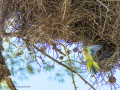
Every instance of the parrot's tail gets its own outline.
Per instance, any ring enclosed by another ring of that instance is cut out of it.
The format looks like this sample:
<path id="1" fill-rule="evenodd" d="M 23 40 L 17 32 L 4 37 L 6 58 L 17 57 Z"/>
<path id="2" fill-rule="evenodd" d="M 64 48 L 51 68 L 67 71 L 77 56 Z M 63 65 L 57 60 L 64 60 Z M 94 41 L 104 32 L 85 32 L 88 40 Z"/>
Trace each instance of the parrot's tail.
<path id="1" fill-rule="evenodd" d="M 98 62 L 97 64 L 94 60 L 93 63 L 90 69 L 90 72 L 94 72 L 92 73 L 97 74 L 100 68 L 98 65 Z"/>
<path id="2" fill-rule="evenodd" d="M 94 60 L 90 63 L 87 63 L 87 67 L 89 72 L 92 73 L 97 74 L 100 68 L 98 65 L 98 62 L 97 64 Z"/>

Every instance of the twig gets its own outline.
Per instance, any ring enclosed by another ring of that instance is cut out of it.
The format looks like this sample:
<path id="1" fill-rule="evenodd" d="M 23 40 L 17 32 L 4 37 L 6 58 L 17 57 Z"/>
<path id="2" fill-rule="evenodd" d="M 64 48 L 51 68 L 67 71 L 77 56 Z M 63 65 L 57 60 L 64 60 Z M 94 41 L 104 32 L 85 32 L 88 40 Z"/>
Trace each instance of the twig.
<path id="1" fill-rule="evenodd" d="M 100 88 L 97 80 L 95 76 L 96 75 L 93 75 L 97 83 L 99 90 L 100 90 Z"/>
<path id="2" fill-rule="evenodd" d="M 47 54 L 43 52 L 38 48 L 34 45 L 33 46 L 34 48 L 39 51 L 46 56 L 50 58 L 50 59 L 63 66 L 74 73 L 75 73 L 87 84 L 94 90 L 97 90 L 89 83 L 80 75 L 78 73 L 67 66 L 53 58 Z"/>
<path id="3" fill-rule="evenodd" d="M 80 62 L 75 60 L 71 60 L 72 61 L 85 65 L 88 63 L 86 61 Z M 66 61 L 60 61 L 63 62 L 68 62 L 69 60 L 64 60 Z"/>
<path id="4" fill-rule="evenodd" d="M 65 7 L 63 15 L 63 21 L 65 17 L 66 7 L 66 0 L 65 0 L 62 8 L 62 10 L 64 6 Z"/>
<path id="5" fill-rule="evenodd" d="M 54 49 L 60 53 L 61 54 L 65 56 L 66 56 L 61 50 L 57 48 L 55 43 L 51 43 L 52 47 L 53 45 L 53 49 Z"/>
<path id="6" fill-rule="evenodd" d="M 64 49 L 67 56 L 69 60 L 70 67 L 72 70 L 72 66 L 71 61 L 69 55 L 66 50 L 66 49 L 64 45 Z M 77 90 L 77 89 L 74 79 L 73 72 L 71 71 L 72 78 L 75 90 Z"/>
<path id="7" fill-rule="evenodd" d="M 107 10 L 107 13 L 109 11 L 108 7 L 98 0 L 97 1 L 104 6 Z"/>

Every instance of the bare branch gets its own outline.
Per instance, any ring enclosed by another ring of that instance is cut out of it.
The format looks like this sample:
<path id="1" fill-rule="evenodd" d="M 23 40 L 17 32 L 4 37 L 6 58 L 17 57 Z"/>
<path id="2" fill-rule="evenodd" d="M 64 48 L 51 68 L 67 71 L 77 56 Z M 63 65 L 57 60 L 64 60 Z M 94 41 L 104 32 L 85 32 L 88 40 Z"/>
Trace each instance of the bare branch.
<path id="1" fill-rule="evenodd" d="M 75 73 L 87 84 L 94 90 L 97 90 L 89 83 L 80 75 L 75 71 L 70 68 L 57 60 L 48 55 L 49 54 L 44 53 L 38 48 L 34 45 L 33 46 L 34 48 L 39 51 L 46 56 L 50 58 L 50 59 L 63 66 L 74 73 Z"/>
<path id="2" fill-rule="evenodd" d="M 69 55 L 66 50 L 65 46 L 64 45 L 64 49 L 67 56 L 69 60 L 70 68 L 72 69 L 72 66 L 71 61 Z M 73 73 L 71 70 L 71 72 L 72 78 L 75 90 L 77 90 L 77 89 L 74 78 Z"/>
<path id="3" fill-rule="evenodd" d="M 98 0 L 97 1 L 104 6 L 107 10 L 107 13 L 109 11 L 108 7 L 104 4 Z"/>

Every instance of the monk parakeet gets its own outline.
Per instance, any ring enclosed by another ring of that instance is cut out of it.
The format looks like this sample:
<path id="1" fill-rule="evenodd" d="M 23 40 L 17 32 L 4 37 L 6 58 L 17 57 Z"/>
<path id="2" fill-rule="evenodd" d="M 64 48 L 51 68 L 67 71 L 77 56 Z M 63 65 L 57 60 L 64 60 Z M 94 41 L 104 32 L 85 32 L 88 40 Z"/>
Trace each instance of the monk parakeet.
<path id="1" fill-rule="evenodd" d="M 86 59 L 88 71 L 91 73 L 97 74 L 98 70 L 99 72 L 100 67 L 97 65 L 99 64 L 94 61 L 92 56 L 94 56 L 95 52 L 102 48 L 103 45 L 90 45 L 92 46 L 87 46 L 87 47 L 82 49 L 82 51 L 85 61 Z"/>

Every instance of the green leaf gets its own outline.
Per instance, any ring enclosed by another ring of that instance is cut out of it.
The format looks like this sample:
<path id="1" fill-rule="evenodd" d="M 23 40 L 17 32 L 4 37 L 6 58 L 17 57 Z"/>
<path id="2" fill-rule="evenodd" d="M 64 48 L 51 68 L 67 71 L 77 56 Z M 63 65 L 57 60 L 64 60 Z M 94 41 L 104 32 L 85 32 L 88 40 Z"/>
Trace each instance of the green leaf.
<path id="1" fill-rule="evenodd" d="M 31 65 L 27 65 L 27 67 L 28 73 L 33 74 L 34 73 L 33 68 Z"/>

